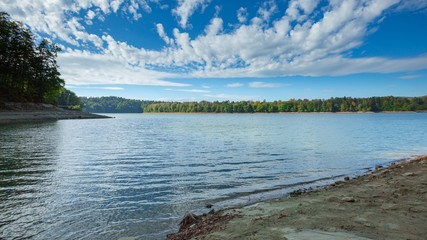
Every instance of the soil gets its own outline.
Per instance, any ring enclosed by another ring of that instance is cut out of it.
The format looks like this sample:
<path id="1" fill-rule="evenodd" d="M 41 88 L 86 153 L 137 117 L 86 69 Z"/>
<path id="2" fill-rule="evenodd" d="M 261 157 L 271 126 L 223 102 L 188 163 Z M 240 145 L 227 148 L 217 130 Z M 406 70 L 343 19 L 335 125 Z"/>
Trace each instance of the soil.
<path id="1" fill-rule="evenodd" d="M 49 104 L 33 103 L 2 103 L 0 107 L 0 124 L 11 123 L 29 122 L 40 121 L 48 121 L 66 119 L 86 119 L 105 118 L 109 118 L 109 117 L 101 115 L 82 112 L 81 111 L 67 110 L 60 108 L 54 106 Z"/>

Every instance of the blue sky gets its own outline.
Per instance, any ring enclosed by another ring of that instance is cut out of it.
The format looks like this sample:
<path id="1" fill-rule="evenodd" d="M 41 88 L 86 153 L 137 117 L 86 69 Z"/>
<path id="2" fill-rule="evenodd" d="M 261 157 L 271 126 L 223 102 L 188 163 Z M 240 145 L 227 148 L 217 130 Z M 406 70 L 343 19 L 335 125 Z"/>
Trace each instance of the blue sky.
<path id="1" fill-rule="evenodd" d="M 12 18 L 24 22 L 39 37 L 46 37 L 58 44 L 63 50 L 58 57 L 60 71 L 67 87 L 81 96 L 119 96 L 128 98 L 172 101 L 229 100 L 287 100 L 293 98 L 324 98 L 348 96 L 361 97 L 394 95 L 399 96 L 427 96 L 427 0 L 328 0 L 278 0 L 260 1 L 228 0 L 42 0 L 28 1 L 2 0 L 0 4 L 0 10 L 8 12 Z"/>

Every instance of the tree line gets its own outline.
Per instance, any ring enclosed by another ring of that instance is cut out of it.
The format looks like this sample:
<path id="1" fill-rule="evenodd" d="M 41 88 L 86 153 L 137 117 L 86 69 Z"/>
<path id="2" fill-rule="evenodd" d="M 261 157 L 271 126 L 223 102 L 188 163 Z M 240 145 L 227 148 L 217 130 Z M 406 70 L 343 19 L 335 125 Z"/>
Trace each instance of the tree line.
<path id="1" fill-rule="evenodd" d="M 80 100 L 83 107 L 83 111 L 87 112 L 100 113 L 142 113 L 147 105 L 153 104 L 157 102 L 153 101 L 149 101 L 128 99 L 118 97 L 110 97 L 81 97 Z"/>
<path id="2" fill-rule="evenodd" d="M 160 102 L 147 105 L 143 110 L 148 113 L 160 113 L 164 112 L 187 113 L 266 113 L 289 112 L 372 112 L 395 111 L 427 111 L 427 96 L 417 97 L 398 97 L 388 96 L 386 97 L 354 98 L 348 97 L 324 99 L 316 99 L 312 100 L 304 99 L 292 99 L 288 101 L 276 101 L 272 102 L 262 101 L 241 101 L 235 102 L 231 101 L 217 102 L 219 101 L 211 102 L 206 101 L 196 102 Z"/>
<path id="3" fill-rule="evenodd" d="M 64 81 L 60 76 L 56 59 L 57 55 L 60 50 L 58 46 L 45 39 L 36 43 L 36 39 L 32 33 L 22 23 L 11 20 L 9 15 L 4 12 L 0 12 L 0 101 L 7 102 L 29 102 L 52 103 L 57 103 L 59 94 L 63 91 Z"/>

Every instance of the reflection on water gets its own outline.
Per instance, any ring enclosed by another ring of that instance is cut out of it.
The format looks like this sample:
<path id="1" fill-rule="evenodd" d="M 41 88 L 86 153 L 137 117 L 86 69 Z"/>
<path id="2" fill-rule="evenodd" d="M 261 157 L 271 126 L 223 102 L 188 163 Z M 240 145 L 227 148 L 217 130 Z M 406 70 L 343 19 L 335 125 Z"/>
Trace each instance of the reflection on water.
<path id="1" fill-rule="evenodd" d="M 276 196 L 274 192 L 285 187 L 351 173 L 361 173 L 367 168 L 414 154 L 427 153 L 427 141 L 424 136 L 427 131 L 427 114 L 304 114 L 210 114 L 190 115 L 122 114 L 113 119 L 77 120 L 0 126 L 0 238 L 10 239 L 31 237 L 35 239 L 62 239 L 89 238 L 116 239 L 122 237 L 134 237 L 138 239 L 158 239 L 175 230 L 180 219 L 186 211 L 201 208 L 207 203 L 224 206 L 249 199 L 263 199 Z"/>

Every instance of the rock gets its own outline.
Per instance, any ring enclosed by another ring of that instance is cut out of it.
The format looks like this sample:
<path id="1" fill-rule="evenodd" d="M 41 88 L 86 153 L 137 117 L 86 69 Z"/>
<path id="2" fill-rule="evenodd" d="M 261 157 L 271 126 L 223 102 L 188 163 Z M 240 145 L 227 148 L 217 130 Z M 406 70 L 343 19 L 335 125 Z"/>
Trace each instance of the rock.
<path id="1" fill-rule="evenodd" d="M 345 177 L 344 178 L 345 181 L 349 181 L 351 179 L 347 176 Z"/>
<path id="2" fill-rule="evenodd" d="M 344 181 L 339 181 L 341 180 L 335 182 L 336 187 L 337 186 L 341 185 L 345 183 Z"/>
<path id="3" fill-rule="evenodd" d="M 355 202 L 356 201 L 354 197 L 343 197 L 341 200 L 341 201 L 346 202 Z"/>
<path id="4" fill-rule="evenodd" d="M 211 204 L 206 204 L 206 206 L 204 207 L 208 208 L 212 208 L 214 206 Z"/>
<path id="5" fill-rule="evenodd" d="M 197 223 L 197 216 L 190 212 L 186 214 L 183 219 L 180 223 L 180 231 L 184 229 L 186 229 L 196 223 Z"/>
<path id="6" fill-rule="evenodd" d="M 413 172 L 405 172 L 407 173 L 403 173 L 402 176 L 415 176 L 415 173 Z"/>
<path id="7" fill-rule="evenodd" d="M 378 165 L 374 168 L 377 170 L 381 169 L 382 168 L 384 167 L 382 165 Z"/>

